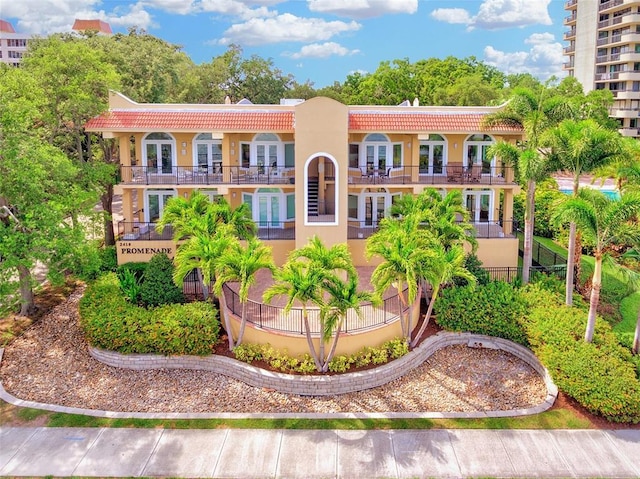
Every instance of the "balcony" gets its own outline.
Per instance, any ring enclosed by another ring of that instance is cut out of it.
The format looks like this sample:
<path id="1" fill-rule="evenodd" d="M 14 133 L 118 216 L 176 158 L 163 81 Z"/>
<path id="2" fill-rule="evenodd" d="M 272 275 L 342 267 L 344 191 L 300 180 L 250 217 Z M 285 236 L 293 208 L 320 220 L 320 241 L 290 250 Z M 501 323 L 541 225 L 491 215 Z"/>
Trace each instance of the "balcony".
<path id="1" fill-rule="evenodd" d="M 570 45 L 572 46 L 564 47 L 563 50 L 564 55 L 567 55 L 571 53 L 575 52 L 575 45 Z"/>
<path id="2" fill-rule="evenodd" d="M 603 3 L 599 5 L 598 10 L 600 12 L 616 7 L 623 4 L 625 0 L 610 0 L 610 1 Z"/>
<path id="3" fill-rule="evenodd" d="M 166 226 L 159 232 L 156 229 L 156 223 L 133 221 L 135 222 L 119 221 L 117 225 L 117 239 L 123 241 L 173 241 L 173 229 L 170 225 Z M 295 239 L 295 222 L 293 220 L 285 222 L 273 221 L 260 221 L 256 222 L 257 230 L 257 237 L 262 240 L 291 240 Z"/>
<path id="4" fill-rule="evenodd" d="M 598 29 L 604 29 L 608 27 L 615 26 L 632 25 L 640 22 L 640 14 L 634 12 L 630 12 L 623 15 L 621 15 L 598 22 Z"/>
<path id="5" fill-rule="evenodd" d="M 516 233 L 505 233 L 505 230 L 515 232 L 517 229 L 517 222 L 513 221 L 505 222 L 489 222 L 471 223 L 475 230 L 475 239 L 482 239 L 514 238 Z M 347 236 L 348 239 L 358 239 L 362 240 L 368 238 L 378 230 L 378 223 L 368 224 L 364 221 L 349 220 Z"/>
<path id="6" fill-rule="evenodd" d="M 569 41 L 569 40 L 574 38 L 576 34 L 576 29 L 575 27 L 570 30 L 564 33 L 563 38 L 565 41 Z"/>
<path id="7" fill-rule="evenodd" d="M 618 131 L 622 136 L 629 137 L 640 137 L 640 132 L 638 128 L 633 128 L 628 127 L 624 128 L 618 129 Z"/>
<path id="8" fill-rule="evenodd" d="M 574 10 L 574 12 L 570 15 L 565 17 L 563 22 L 565 26 L 571 25 L 571 24 L 575 23 L 577 19 L 577 15 Z"/>
<path id="9" fill-rule="evenodd" d="M 613 35 L 609 37 L 597 39 L 597 46 L 611 45 L 620 44 L 627 44 L 634 43 L 640 41 L 640 34 L 633 32 L 626 32 L 622 34 Z"/>
<path id="10" fill-rule="evenodd" d="M 257 186 L 272 185 L 282 186 L 295 184 L 294 170 L 290 168 L 272 167 L 254 167 L 246 168 L 234 166 L 225 166 L 217 168 L 215 172 L 210 169 L 194 167 L 171 167 L 162 172 L 156 167 L 130 166 L 120 166 L 121 185 L 162 187 L 182 185 L 195 187 L 212 186 L 253 185 Z M 350 186 L 376 185 L 515 185 L 513 168 L 507 166 L 491 167 L 476 165 L 478 168 L 464 168 L 460 165 L 444 165 L 436 172 L 427 170 L 417 166 L 391 167 L 384 169 L 349 168 L 348 182 Z"/>
<path id="11" fill-rule="evenodd" d="M 577 4 L 577 0 L 568 0 L 567 2 L 566 0 L 565 7 L 563 8 L 567 9 L 571 9 L 570 8 Z"/>

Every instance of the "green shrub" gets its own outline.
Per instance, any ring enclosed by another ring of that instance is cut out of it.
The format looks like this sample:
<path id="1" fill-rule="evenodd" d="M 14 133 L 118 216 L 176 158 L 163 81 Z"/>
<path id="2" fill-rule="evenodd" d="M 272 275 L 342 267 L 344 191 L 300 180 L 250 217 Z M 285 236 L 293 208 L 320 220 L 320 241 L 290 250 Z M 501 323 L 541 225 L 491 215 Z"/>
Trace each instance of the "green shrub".
<path id="1" fill-rule="evenodd" d="M 136 276 L 132 270 L 127 269 L 123 269 L 118 275 L 119 282 L 120 288 L 125 296 L 131 303 L 136 304 L 138 303 L 140 297 L 141 281 Z"/>
<path id="2" fill-rule="evenodd" d="M 529 307 L 528 313 L 523 321 L 533 350 L 542 363 L 546 366 L 558 387 L 594 414 L 600 415 L 613 422 L 634 423 L 640 422 L 640 383 L 635 365 L 628 350 L 619 344 L 608 323 L 598 318 L 592 343 L 586 343 L 583 338 L 586 325 L 587 312 L 585 308 L 577 307 L 568 308 L 562 305 L 562 297 L 537 285 L 529 285 L 522 294 Z"/>
<path id="3" fill-rule="evenodd" d="M 463 287 L 445 288 L 436 300 L 434 307 L 437 323 L 443 328 L 451 331 L 476 333 L 505 338 L 526 346 L 528 342 L 526 335 L 519 321 L 526 311 L 525 303 L 520 296 L 519 290 L 512 285 L 504 282 L 492 282 L 484 286 L 480 286 L 473 289 L 469 287 Z"/>
<path id="4" fill-rule="evenodd" d="M 116 272 L 119 276 L 123 271 L 129 271 L 133 272 L 137 279 L 141 282 L 143 281 L 145 271 L 146 271 L 148 264 L 147 262 L 129 262 L 122 265 L 120 265 L 116 268 Z"/>
<path id="5" fill-rule="evenodd" d="M 491 280 L 489 272 L 483 268 L 483 264 L 477 256 L 472 253 L 470 253 L 465 256 L 465 260 L 464 267 L 475 276 L 478 285 L 484 285 L 488 284 Z M 468 284 L 467 280 L 460 278 L 453 279 L 456 286 L 467 286 Z"/>
<path id="6" fill-rule="evenodd" d="M 288 356 L 286 352 L 277 350 L 268 344 L 256 344 L 244 343 L 233 349 L 236 359 L 249 363 L 256 361 L 265 361 L 273 368 L 283 372 L 295 372 L 304 374 L 317 372 L 313 358 L 307 353 L 300 359 Z M 366 347 L 352 355 L 338 355 L 333 357 L 329 364 L 329 372 L 342 373 L 348 371 L 352 365 L 356 367 L 364 367 L 372 364 L 377 365 L 383 364 L 392 359 L 397 359 L 410 351 L 407 341 L 401 337 L 386 342 L 380 348 Z"/>
<path id="7" fill-rule="evenodd" d="M 161 253 L 153 256 L 149 262 L 145 271 L 141 287 L 140 296 L 141 302 L 146 306 L 150 307 L 168 304 L 183 303 L 185 300 L 182 290 L 177 287 L 173 281 L 173 276 L 174 266 L 172 262 L 165 253 Z"/>
<path id="8" fill-rule="evenodd" d="M 117 252 L 115 246 L 107 246 L 99 249 L 100 265 L 100 271 L 104 273 L 107 272 L 115 272 L 118 266 L 117 261 Z"/>
<path id="9" fill-rule="evenodd" d="M 558 235 L 559 229 L 553 225 L 551 218 L 553 214 L 556 203 L 567 196 L 557 189 L 557 184 L 550 183 L 538 183 L 535 195 L 535 212 L 534 235 L 549 238 L 553 238 Z M 513 217 L 519 224 L 520 229 L 524 231 L 524 215 L 526 196 L 526 191 L 514 197 L 513 212 Z"/>
<path id="10" fill-rule="evenodd" d="M 111 273 L 103 276 L 88 287 L 80 303 L 81 325 L 90 344 L 96 347 L 126 354 L 133 353 L 149 353 L 167 355 L 179 355 L 186 354 L 203 355 L 210 354 L 219 337 L 220 326 L 216 311 L 211 304 L 205 303 L 176 304 L 150 309 L 142 308 L 128 302 L 121 292 L 117 276 Z"/>

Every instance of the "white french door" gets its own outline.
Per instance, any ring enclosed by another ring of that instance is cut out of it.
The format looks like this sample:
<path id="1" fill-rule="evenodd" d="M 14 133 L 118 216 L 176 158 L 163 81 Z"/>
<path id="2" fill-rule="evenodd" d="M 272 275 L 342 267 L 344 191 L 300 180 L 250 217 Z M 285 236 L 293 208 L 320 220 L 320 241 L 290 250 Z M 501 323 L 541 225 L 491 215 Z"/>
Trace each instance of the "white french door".
<path id="1" fill-rule="evenodd" d="M 471 191 L 465 193 L 465 202 L 467 209 L 470 213 L 470 218 L 471 222 L 476 223 L 493 222 L 493 202 L 492 193 L 488 191 Z"/>
<path id="2" fill-rule="evenodd" d="M 270 194 L 260 193 L 257 194 L 258 216 L 257 221 L 259 227 L 282 227 L 283 225 L 281 218 L 281 194 Z"/>

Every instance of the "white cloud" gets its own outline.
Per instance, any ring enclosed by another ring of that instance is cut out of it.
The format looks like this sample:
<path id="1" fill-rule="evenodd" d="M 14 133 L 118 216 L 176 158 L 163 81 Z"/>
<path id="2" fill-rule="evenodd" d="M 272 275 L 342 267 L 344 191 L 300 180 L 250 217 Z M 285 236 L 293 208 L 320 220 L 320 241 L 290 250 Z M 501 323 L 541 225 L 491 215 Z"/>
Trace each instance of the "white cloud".
<path id="1" fill-rule="evenodd" d="M 443 8 L 434 10 L 431 14 L 434 19 L 450 23 L 465 23 L 469 29 L 478 28 L 492 30 L 540 24 L 545 25 L 553 24 L 548 12 L 548 6 L 551 0 L 484 0 L 481 4 L 477 13 L 474 17 L 467 10 L 459 8 Z"/>
<path id="2" fill-rule="evenodd" d="M 287 13 L 271 18 L 255 18 L 243 23 L 234 25 L 225 31 L 224 36 L 218 43 L 223 44 L 238 43 L 244 45 L 257 45 L 282 42 L 310 42 L 327 40 L 340 33 L 359 30 L 362 26 L 354 21 L 347 23 L 340 21 L 333 21 L 329 22 L 318 18 L 303 18 Z"/>
<path id="3" fill-rule="evenodd" d="M 444 8 L 440 9 L 437 9 L 431 12 L 431 15 L 434 19 L 448 23 L 455 24 L 470 24 L 472 20 L 469 14 L 466 10 L 459 8 Z"/>
<path id="4" fill-rule="evenodd" d="M 336 15 L 360 19 L 376 17 L 391 14 L 415 14 L 418 8 L 418 0 L 352 0 L 348 1 L 342 0 L 307 0 L 309 10 L 320 13 L 330 13 Z"/>
<path id="5" fill-rule="evenodd" d="M 70 32 L 75 19 L 99 19 L 107 22 L 112 26 L 135 26 L 146 29 L 153 25 L 152 17 L 145 9 L 142 3 L 131 4 L 126 7 L 122 6 L 116 8 L 111 12 L 94 8 L 102 2 L 98 0 L 23 0 L 4 2 L 2 6 L 2 16 L 8 18 L 18 18 L 18 24 L 14 25 L 18 31 L 38 35 L 45 35 L 58 32 Z"/>
<path id="6" fill-rule="evenodd" d="M 563 57 L 562 44 L 555 41 L 555 37 L 551 33 L 532 34 L 525 42 L 533 47 L 528 51 L 521 51 L 509 53 L 497 50 L 491 46 L 484 47 L 484 59 L 487 64 L 495 67 L 508 74 L 519 73 L 529 73 L 539 78 L 544 80 L 553 75 L 560 77 L 567 75 L 562 71 Z"/>
<path id="7" fill-rule="evenodd" d="M 345 56 L 359 53 L 359 50 L 350 50 L 334 42 L 326 42 L 321 44 L 317 43 L 303 46 L 299 52 L 287 55 L 294 59 L 305 58 L 327 58 L 331 56 Z"/>

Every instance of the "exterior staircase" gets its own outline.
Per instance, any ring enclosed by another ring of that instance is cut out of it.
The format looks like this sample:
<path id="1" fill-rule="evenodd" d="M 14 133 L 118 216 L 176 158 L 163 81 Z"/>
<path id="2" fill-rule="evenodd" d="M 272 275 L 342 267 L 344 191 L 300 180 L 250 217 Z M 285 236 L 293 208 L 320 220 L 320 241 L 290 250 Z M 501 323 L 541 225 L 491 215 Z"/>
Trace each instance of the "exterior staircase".
<path id="1" fill-rule="evenodd" d="M 308 208 L 307 215 L 310 217 L 319 215 L 319 206 L 318 195 L 319 183 L 316 178 L 309 178 L 307 185 L 307 200 Z"/>

